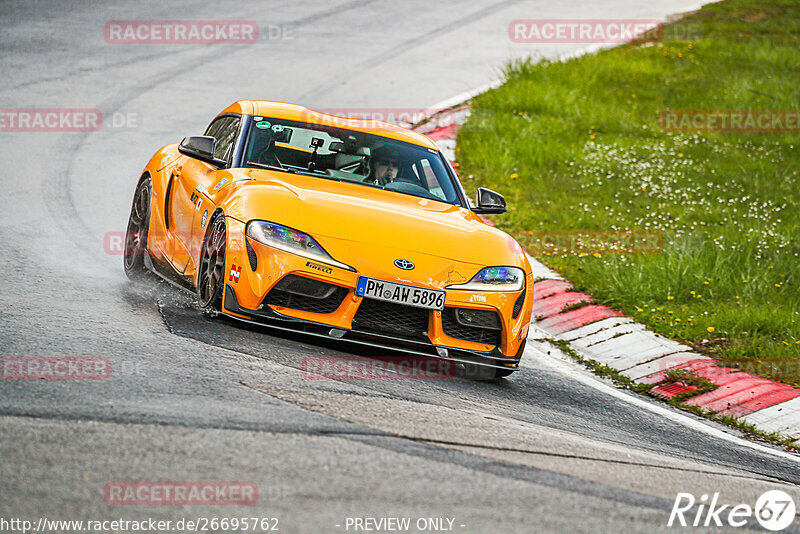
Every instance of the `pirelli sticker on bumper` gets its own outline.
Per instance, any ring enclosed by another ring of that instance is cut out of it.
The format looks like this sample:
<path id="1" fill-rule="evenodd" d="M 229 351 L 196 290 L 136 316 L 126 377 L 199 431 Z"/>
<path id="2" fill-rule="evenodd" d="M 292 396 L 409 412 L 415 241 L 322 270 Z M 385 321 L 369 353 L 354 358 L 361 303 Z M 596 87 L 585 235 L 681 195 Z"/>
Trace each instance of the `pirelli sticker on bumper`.
<path id="1" fill-rule="evenodd" d="M 322 265 L 315 263 L 309 261 L 309 262 L 306 263 L 306 267 L 322 272 L 326 274 L 332 274 L 332 268 Z"/>

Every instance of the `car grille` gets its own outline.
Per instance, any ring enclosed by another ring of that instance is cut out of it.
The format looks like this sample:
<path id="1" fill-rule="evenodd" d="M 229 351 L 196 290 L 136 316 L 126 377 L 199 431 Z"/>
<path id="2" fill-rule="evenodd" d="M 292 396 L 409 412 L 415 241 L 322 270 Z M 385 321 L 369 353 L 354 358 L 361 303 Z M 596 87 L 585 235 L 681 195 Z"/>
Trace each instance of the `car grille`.
<path id="1" fill-rule="evenodd" d="M 314 313 L 327 314 L 332 313 L 337 310 L 348 293 L 347 289 L 339 286 L 295 275 L 288 275 L 279 281 L 264 300 L 264 304 L 287 308 Z"/>
<path id="2" fill-rule="evenodd" d="M 445 307 L 442 313 L 442 327 L 445 334 L 451 337 L 473 342 L 498 346 L 501 342 L 500 316 L 495 311 L 463 309 L 473 314 L 476 318 L 476 322 L 474 326 L 468 326 L 461 323 L 456 317 L 456 312 L 457 308 Z"/>
<path id="3" fill-rule="evenodd" d="M 396 335 L 406 338 L 427 340 L 429 310 L 366 298 L 364 297 L 353 319 L 353 330 L 391 335 Z"/>

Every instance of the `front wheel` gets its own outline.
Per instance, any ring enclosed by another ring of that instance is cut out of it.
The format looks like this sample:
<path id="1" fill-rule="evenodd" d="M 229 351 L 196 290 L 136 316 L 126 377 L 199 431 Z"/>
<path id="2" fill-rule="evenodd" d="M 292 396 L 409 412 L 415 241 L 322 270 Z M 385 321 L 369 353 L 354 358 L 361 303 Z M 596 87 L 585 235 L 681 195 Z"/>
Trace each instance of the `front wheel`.
<path id="1" fill-rule="evenodd" d="M 464 376 L 469 379 L 479 381 L 485 381 L 498 379 L 507 377 L 518 370 L 518 368 L 499 368 L 483 366 L 476 364 L 469 364 L 465 364 L 464 372 Z M 527 341 L 527 339 L 521 343 L 516 356 L 517 358 L 521 358 L 524 352 Z"/>
<path id="2" fill-rule="evenodd" d="M 220 213 L 215 215 L 209 226 L 209 230 L 203 242 L 197 286 L 199 305 L 205 313 L 212 316 L 221 311 L 222 295 L 224 284 L 224 275 L 226 247 L 226 226 L 224 214 Z"/>
<path id="3" fill-rule="evenodd" d="M 504 369 L 469 363 L 464 364 L 463 377 L 470 380 L 479 381 L 490 381 L 508 376 L 517 370 L 515 369 Z"/>
<path id="4" fill-rule="evenodd" d="M 147 272 L 144 262 L 144 256 L 147 252 L 147 242 L 150 218 L 150 207 L 152 195 L 152 183 L 149 176 L 140 181 L 135 193 L 126 233 L 124 253 L 124 270 L 129 279 L 136 280 L 143 278 Z"/>

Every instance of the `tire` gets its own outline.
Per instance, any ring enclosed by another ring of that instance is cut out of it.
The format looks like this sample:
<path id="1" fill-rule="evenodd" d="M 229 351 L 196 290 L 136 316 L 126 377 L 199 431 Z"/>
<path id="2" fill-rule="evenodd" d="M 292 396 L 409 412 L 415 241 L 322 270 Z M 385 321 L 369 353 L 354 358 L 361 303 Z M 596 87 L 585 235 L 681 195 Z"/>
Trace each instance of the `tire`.
<path id="1" fill-rule="evenodd" d="M 510 375 L 517 370 L 513 369 L 495 369 L 495 377 L 493 378 L 502 378 L 506 377 Z"/>
<path id="2" fill-rule="evenodd" d="M 465 364 L 464 376 L 470 380 L 483 381 L 487 381 L 506 377 L 517 371 L 519 368 L 505 368 L 505 369 L 482 366 L 475 364 Z M 527 339 L 521 343 L 517 353 L 517 358 L 521 358 L 527 342 Z"/>
<path id="3" fill-rule="evenodd" d="M 516 371 L 516 369 L 500 369 L 476 364 L 466 363 L 464 366 L 464 370 L 463 377 L 470 380 L 477 381 L 489 381 L 505 377 Z"/>
<path id="4" fill-rule="evenodd" d="M 126 233 L 124 253 L 124 270 L 130 280 L 139 280 L 146 277 L 148 273 L 144 263 L 144 257 L 147 252 L 147 243 L 151 210 L 152 190 L 151 178 L 147 176 L 141 180 L 135 192 Z"/>
<path id="5" fill-rule="evenodd" d="M 213 316 L 221 311 L 222 297 L 225 280 L 224 276 L 226 245 L 226 226 L 224 214 L 220 212 L 213 217 L 203 242 L 198 275 L 197 292 L 199 305 L 206 315 Z"/>

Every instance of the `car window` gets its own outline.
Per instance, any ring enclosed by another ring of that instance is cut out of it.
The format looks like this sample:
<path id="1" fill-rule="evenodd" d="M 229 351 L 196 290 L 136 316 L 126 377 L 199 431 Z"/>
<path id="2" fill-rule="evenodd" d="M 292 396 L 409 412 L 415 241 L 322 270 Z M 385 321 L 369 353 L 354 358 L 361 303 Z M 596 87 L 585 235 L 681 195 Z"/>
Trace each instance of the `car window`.
<path id="1" fill-rule="evenodd" d="M 460 205 L 457 189 L 439 151 L 410 143 L 344 128 L 262 117 L 257 117 L 248 131 L 243 165 L 258 168 L 269 168 L 359 184 L 404 194 Z"/>
<path id="2" fill-rule="evenodd" d="M 214 137 L 216 141 L 214 153 L 214 157 L 221 160 L 230 161 L 230 156 L 239 126 L 240 118 L 232 116 L 225 116 L 214 120 L 208 128 L 204 135 Z"/>

